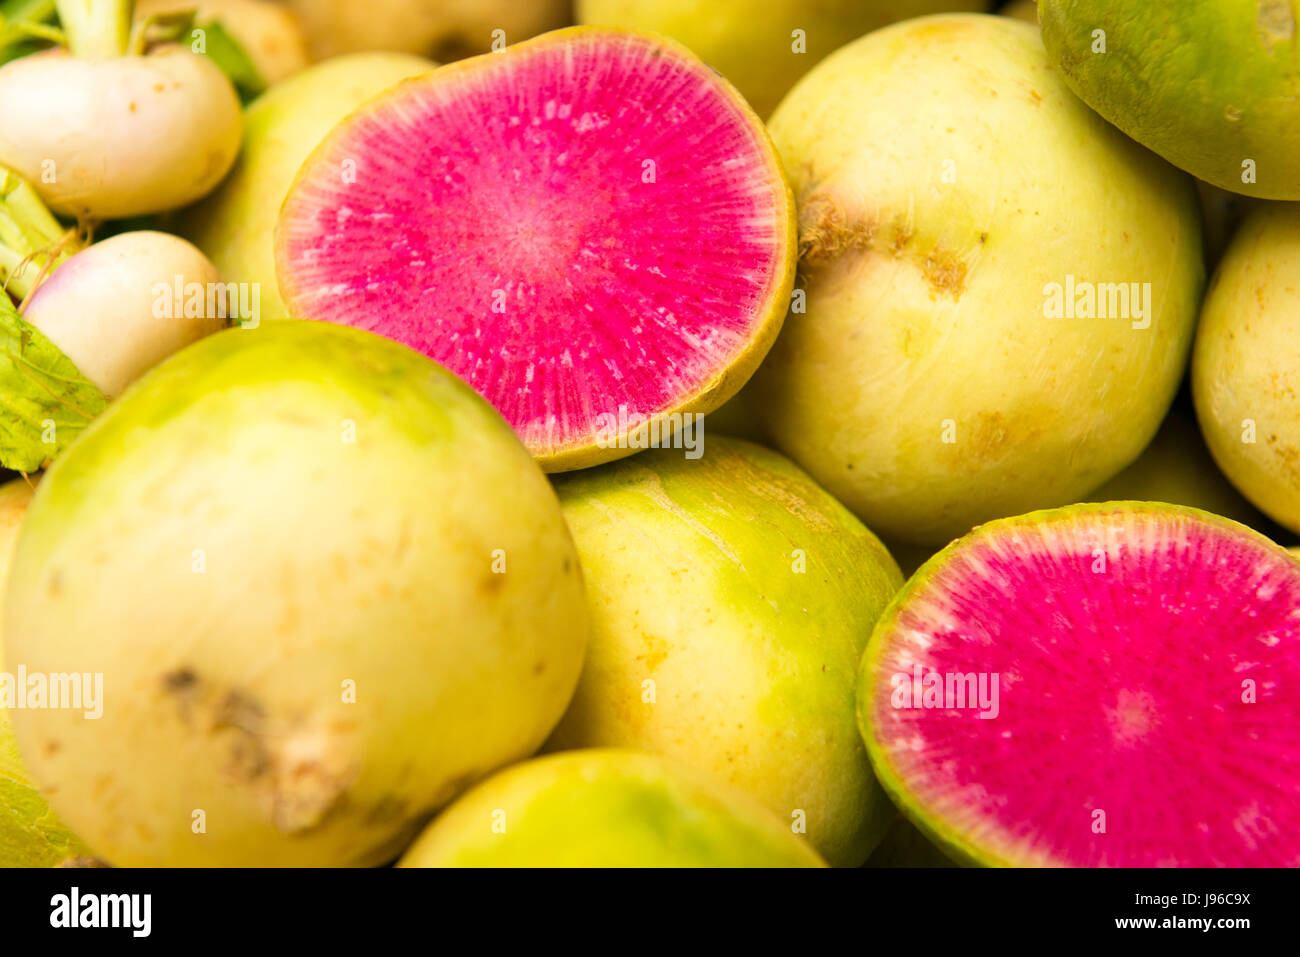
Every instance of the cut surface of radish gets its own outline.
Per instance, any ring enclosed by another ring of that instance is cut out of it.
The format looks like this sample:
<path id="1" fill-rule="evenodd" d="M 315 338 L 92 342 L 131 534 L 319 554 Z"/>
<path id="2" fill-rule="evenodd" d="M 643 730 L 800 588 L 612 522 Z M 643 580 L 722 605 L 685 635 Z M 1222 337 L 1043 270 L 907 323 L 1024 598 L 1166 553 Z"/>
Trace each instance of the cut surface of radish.
<path id="1" fill-rule="evenodd" d="M 859 721 L 878 776 L 905 813 L 956 856 L 980 864 L 1107 866 L 1296 866 L 1300 861 L 1300 568 L 1284 550 L 1243 526 L 1191 509 L 1144 502 L 1075 506 L 989 523 L 931 559 L 905 587 L 873 632 L 859 676 Z"/>
<path id="2" fill-rule="evenodd" d="M 789 304 L 794 252 L 793 204 L 778 159 L 759 121 L 731 87 L 683 48 L 662 37 L 577 27 L 452 65 L 402 84 L 342 122 L 309 158 L 286 202 L 277 227 L 277 273 L 291 315 L 358 326 L 403 342 L 447 366 L 494 403 L 548 469 L 577 468 L 633 451 L 608 447 L 611 422 L 661 418 L 673 412 L 710 411 L 739 389 L 769 348 Z"/>

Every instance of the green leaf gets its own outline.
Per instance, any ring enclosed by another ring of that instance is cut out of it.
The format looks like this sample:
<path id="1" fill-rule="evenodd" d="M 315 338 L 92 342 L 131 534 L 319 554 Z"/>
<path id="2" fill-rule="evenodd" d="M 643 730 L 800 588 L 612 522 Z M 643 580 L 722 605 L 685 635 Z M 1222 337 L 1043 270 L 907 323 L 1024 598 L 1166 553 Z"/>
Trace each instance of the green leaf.
<path id="1" fill-rule="evenodd" d="M 0 467 L 22 472 L 35 472 L 55 457 L 108 405 L 106 398 L 50 340 L 23 319 L 6 295 L 0 294 Z"/>
<path id="2" fill-rule="evenodd" d="M 27 55 L 54 44 L 62 44 L 67 38 L 53 23 L 55 16 L 55 0 L 0 0 L 0 65 Z"/>
<path id="3" fill-rule="evenodd" d="M 198 28 L 206 32 L 206 47 L 204 54 L 224 71 L 240 95 L 242 101 L 246 103 L 264 91 L 267 84 L 240 43 L 216 20 L 198 24 Z"/>
<path id="4" fill-rule="evenodd" d="M 38 789 L 30 780 L 22 763 L 8 718 L 0 707 L 0 869 L 18 867 L 52 867 L 69 858 L 88 856 L 92 853 L 56 818 Z"/>

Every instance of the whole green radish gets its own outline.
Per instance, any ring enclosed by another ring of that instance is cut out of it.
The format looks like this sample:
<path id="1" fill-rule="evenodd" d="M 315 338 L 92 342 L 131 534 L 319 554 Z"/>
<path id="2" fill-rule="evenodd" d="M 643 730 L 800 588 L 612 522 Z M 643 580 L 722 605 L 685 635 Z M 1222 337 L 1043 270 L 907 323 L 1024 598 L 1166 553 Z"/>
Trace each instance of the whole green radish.
<path id="1" fill-rule="evenodd" d="M 1270 517 L 1293 532 L 1300 533 L 1300 206 L 1289 204 L 1263 204 L 1251 214 L 1233 238 L 1218 267 L 1204 303 L 1192 364 L 1192 384 L 1198 417 L 1208 445 L 1219 466 L 1242 493 Z"/>
<path id="2" fill-rule="evenodd" d="M 238 161 L 222 185 L 205 200 L 183 212 L 175 223 L 176 229 L 207 254 L 227 282 L 253 283 L 260 291 L 260 318 L 288 318 L 276 281 L 272 243 L 275 219 L 302 162 L 334 125 L 362 103 L 405 78 L 435 68 L 435 63 L 409 54 L 382 52 L 340 56 L 313 66 L 272 87 L 245 110 L 243 146 Z"/>
<path id="3" fill-rule="evenodd" d="M 860 865 L 880 837 L 892 811 L 872 776 L 854 722 L 854 676 L 872 624 L 903 581 L 897 567 L 876 537 L 808 476 L 780 455 L 751 443 L 708 434 L 702 459 L 686 459 L 678 449 L 651 450 L 619 463 L 557 479 L 561 502 L 582 559 L 594 631 L 574 700 L 549 743 L 552 748 L 618 746 L 663 753 L 725 779 L 750 794 L 802 833 L 832 865 Z"/>
<path id="4" fill-rule="evenodd" d="M 1297 6 L 1287 0 L 1039 0 L 1039 17 L 1048 51 L 1073 91 L 1106 119 L 1177 166 L 1221 188 L 1255 197 L 1300 200 L 1300 50 L 1296 30 Z"/>
<path id="5" fill-rule="evenodd" d="M 985 11 L 992 5 L 988 0 L 711 0 L 705 4 L 694 0 L 577 0 L 576 11 L 579 23 L 652 31 L 665 34 L 683 43 L 737 87 L 758 115 L 766 118 L 800 77 L 838 47 L 885 25 L 908 18 L 945 11 Z"/>
<path id="6" fill-rule="evenodd" d="M 614 749 L 597 749 L 547 756 L 508 768 L 470 791 L 437 817 L 401 860 L 400 867 L 815 867 L 823 865 L 815 853 L 759 804 L 705 774 L 657 756 Z"/>
<path id="7" fill-rule="evenodd" d="M 799 202 L 803 303 L 797 297 L 777 343 L 752 382 L 753 406 L 768 437 L 887 541 L 939 545 L 992 518 L 1075 501 L 1131 463 L 1151 440 L 1177 389 L 1187 359 L 1203 277 L 1196 198 L 1189 179 L 1109 126 L 1073 96 L 1050 65 L 1036 29 L 1006 16 L 946 15 L 908 21 L 876 32 L 836 52 L 801 81 L 768 124 Z"/>
<path id="8" fill-rule="evenodd" d="M 588 625 L 577 556 L 551 487 L 504 420 L 462 382 L 420 355 L 373 334 L 325 323 L 283 322 L 219 333 L 176 355 L 145 376 L 95 421 L 45 475 L 30 506 L 13 560 L 4 627 L 6 664 L 29 674 L 102 675 L 101 718 L 89 720 L 78 707 L 11 711 L 22 756 L 58 813 L 101 857 L 121 866 L 376 866 L 396 857 L 432 811 L 493 769 L 533 754 L 560 717 L 579 674 Z"/>
<path id="9" fill-rule="evenodd" d="M 4 695 L 0 693 L 0 868 L 19 867 L 49 867 L 90 853 L 54 814 L 24 768 L 9 719 Z M 0 624 L 3 620 L 5 588 L 10 560 L 24 514 L 32 496 L 32 487 L 26 480 L 16 479 L 0 485 Z M 0 639 L 0 681 L 6 674 L 3 653 L 3 641 Z"/>

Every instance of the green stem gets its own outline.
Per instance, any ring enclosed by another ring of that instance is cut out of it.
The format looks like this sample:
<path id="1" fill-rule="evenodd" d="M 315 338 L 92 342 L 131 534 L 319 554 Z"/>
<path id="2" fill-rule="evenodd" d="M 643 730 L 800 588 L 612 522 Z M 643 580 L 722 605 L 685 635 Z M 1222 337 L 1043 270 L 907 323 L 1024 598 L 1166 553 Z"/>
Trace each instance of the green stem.
<path id="1" fill-rule="evenodd" d="M 0 167 L 0 277 L 6 289 L 21 302 L 56 268 L 87 245 L 73 230 L 65 227 L 52 215 L 30 183 L 8 169 Z"/>
<path id="2" fill-rule="evenodd" d="M 129 46 L 134 0 L 56 0 L 56 5 L 69 48 L 74 56 L 90 59 L 109 59 L 126 55 Z"/>
<path id="3" fill-rule="evenodd" d="M 40 49 L 47 44 L 64 45 L 66 41 L 64 34 L 52 23 L 55 13 L 55 0 L 0 0 L 0 65 Z"/>
<path id="4" fill-rule="evenodd" d="M 55 13 L 55 0 L 1 0 L 0 5 L 0 15 L 7 21 L 24 21 L 47 22 L 52 19 Z"/>

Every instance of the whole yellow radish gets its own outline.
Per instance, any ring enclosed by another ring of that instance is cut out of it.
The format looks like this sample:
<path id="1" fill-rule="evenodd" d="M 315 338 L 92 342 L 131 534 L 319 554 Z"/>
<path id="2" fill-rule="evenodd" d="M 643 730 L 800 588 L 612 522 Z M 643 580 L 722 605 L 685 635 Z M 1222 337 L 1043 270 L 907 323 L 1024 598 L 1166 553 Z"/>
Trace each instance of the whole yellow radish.
<path id="1" fill-rule="evenodd" d="M 1275 203 L 1259 206 L 1239 229 L 1222 258 L 1205 299 L 1192 363 L 1192 385 L 1200 425 L 1215 460 L 1238 489 L 1266 514 L 1293 532 L 1300 532 L 1300 209 L 1295 204 Z"/>
<path id="2" fill-rule="evenodd" d="M 766 435 L 884 538 L 902 543 L 941 544 L 992 518 L 1075 501 L 1131 463 L 1150 441 L 1169 406 L 1185 368 L 1204 276 L 1195 195 L 1189 179 L 1118 132 L 1076 99 L 1050 65 L 1037 30 L 1007 17 L 952 14 L 912 20 L 883 29 L 838 51 L 809 73 L 789 95 L 768 124 L 800 205 L 801 286 L 780 338 L 752 382 L 753 404 Z"/>
<path id="3" fill-rule="evenodd" d="M 325 323 L 279 322 L 210 336 L 159 366 L 110 406 L 47 472 L 30 506 L 14 557 L 4 623 L 5 663 L 33 675 L 102 676 L 101 717 L 63 706 L 11 712 L 23 758 L 61 817 L 102 857 L 116 865 L 375 866 L 395 858 L 433 811 L 493 769 L 533 754 L 560 717 L 577 680 L 588 629 L 578 559 L 551 487 L 506 423 L 462 382 L 418 354 L 378 336 Z"/>
<path id="4" fill-rule="evenodd" d="M 681 450 L 659 449 L 557 480 L 560 498 L 583 563 L 594 631 L 575 699 L 549 743 L 554 748 L 617 746 L 659 752 L 716 775 L 750 794 L 801 834 L 833 865 L 860 865 L 880 837 L 892 811 L 871 774 L 853 716 L 856 667 L 873 623 L 903 581 L 897 567 L 875 536 L 799 469 L 778 454 L 748 442 L 707 434 L 701 458 L 686 458 Z"/>

